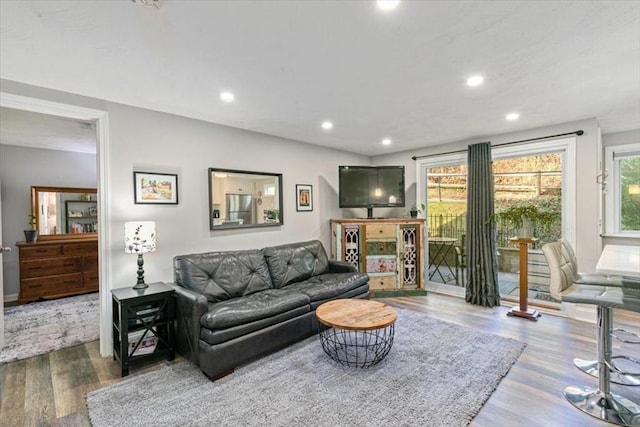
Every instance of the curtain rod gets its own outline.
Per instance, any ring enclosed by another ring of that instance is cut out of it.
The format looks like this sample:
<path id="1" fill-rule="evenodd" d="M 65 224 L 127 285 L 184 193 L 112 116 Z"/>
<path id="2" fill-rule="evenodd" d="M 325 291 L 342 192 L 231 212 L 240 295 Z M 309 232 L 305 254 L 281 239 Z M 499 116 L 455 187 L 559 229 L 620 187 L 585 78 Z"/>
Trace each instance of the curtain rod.
<path id="1" fill-rule="evenodd" d="M 517 144 L 527 142 L 540 140 L 554 138 L 571 135 L 576 135 L 580 136 L 584 134 L 583 130 L 574 131 L 560 134 L 522 140 L 507 142 L 499 144 L 493 145 L 491 146 L 499 146 Z M 413 156 L 412 158 L 414 161 L 418 159 L 436 156 L 451 154 L 467 152 L 467 149 L 461 149 L 459 150 L 452 151 L 441 153 L 433 154 L 418 156 Z"/>

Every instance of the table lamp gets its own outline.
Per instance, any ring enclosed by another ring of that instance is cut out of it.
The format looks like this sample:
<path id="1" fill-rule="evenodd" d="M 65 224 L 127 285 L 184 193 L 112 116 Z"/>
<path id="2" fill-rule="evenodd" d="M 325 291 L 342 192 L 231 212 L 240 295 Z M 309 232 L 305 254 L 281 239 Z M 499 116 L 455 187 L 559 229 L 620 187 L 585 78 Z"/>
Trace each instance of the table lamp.
<path id="1" fill-rule="evenodd" d="M 133 253 L 138 254 L 138 259 L 137 282 L 132 288 L 138 290 L 147 288 L 149 286 L 144 282 L 143 257 L 144 253 L 152 252 L 156 250 L 156 241 L 155 222 L 151 221 L 136 221 L 125 223 L 125 253 Z"/>

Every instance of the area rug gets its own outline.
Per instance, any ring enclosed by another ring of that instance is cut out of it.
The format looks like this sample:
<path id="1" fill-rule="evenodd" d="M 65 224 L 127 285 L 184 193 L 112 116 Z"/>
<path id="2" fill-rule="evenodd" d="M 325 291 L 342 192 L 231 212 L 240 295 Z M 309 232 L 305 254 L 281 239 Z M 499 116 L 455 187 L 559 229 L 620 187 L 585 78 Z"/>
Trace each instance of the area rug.
<path id="1" fill-rule="evenodd" d="M 10 307 L 6 308 L 4 312 L 5 330 L 5 346 L 0 351 L 0 364 L 8 363 L 95 340 L 99 338 L 99 293 L 92 293 L 76 296 Z"/>
<path id="2" fill-rule="evenodd" d="M 184 361 L 170 364 L 155 371 L 132 376 L 119 383 L 91 392 L 86 396 L 89 415 L 93 427 L 114 426 L 208 426 L 213 425 L 236 426 L 401 426 L 415 425 L 436 426 L 465 426 L 477 413 L 518 358 L 526 345 L 520 342 L 434 319 L 408 310 L 399 310 L 393 347 L 387 357 L 379 364 L 366 369 L 346 368 L 329 359 L 316 336 L 244 366 L 220 380 L 212 382 L 192 364 Z"/>

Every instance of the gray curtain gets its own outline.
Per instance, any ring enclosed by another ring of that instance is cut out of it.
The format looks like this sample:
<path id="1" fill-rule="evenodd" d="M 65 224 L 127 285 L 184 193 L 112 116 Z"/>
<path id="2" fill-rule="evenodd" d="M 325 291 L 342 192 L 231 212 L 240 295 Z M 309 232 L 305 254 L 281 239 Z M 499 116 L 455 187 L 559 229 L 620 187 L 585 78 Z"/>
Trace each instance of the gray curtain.
<path id="1" fill-rule="evenodd" d="M 490 307 L 501 305 L 498 283 L 496 251 L 495 224 L 487 224 L 488 217 L 494 213 L 494 200 L 493 179 L 490 142 L 469 145 L 468 150 L 467 219 L 467 239 L 466 244 L 467 264 L 466 301 L 473 304 Z"/>

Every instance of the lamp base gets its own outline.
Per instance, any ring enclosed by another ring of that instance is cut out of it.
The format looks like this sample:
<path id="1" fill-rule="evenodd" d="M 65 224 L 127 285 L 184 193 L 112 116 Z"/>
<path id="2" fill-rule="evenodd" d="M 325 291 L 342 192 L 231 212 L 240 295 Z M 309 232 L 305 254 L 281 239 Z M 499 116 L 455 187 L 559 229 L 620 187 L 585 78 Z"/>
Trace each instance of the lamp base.
<path id="1" fill-rule="evenodd" d="M 139 290 L 145 289 L 149 286 L 145 283 L 143 282 L 141 283 L 136 283 L 136 285 L 134 285 L 132 289 Z"/>
<path id="2" fill-rule="evenodd" d="M 133 287 L 133 289 L 138 290 L 146 289 L 148 286 L 144 281 L 144 276 L 143 263 L 144 265 L 143 257 L 142 253 L 139 253 L 138 256 L 137 263 L 138 267 L 137 274 L 137 282 Z"/>

